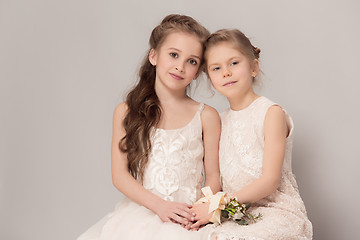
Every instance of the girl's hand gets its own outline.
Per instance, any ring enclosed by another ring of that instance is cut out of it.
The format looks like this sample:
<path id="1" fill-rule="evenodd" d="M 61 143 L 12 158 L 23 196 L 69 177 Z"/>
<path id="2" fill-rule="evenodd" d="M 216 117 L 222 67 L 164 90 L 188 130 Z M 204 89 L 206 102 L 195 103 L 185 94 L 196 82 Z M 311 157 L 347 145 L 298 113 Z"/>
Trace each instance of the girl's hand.
<path id="1" fill-rule="evenodd" d="M 160 218 L 163 222 L 174 222 L 182 225 L 185 226 L 189 225 L 192 215 L 191 209 L 191 205 L 183 203 L 165 201 L 160 204 L 159 205 L 157 209 L 155 209 L 155 212 Z"/>
<path id="2" fill-rule="evenodd" d="M 209 220 L 212 216 L 213 212 L 209 213 L 208 214 L 209 208 L 209 203 L 204 203 L 200 204 L 194 204 L 192 207 L 192 212 L 195 213 L 195 216 L 190 220 L 195 221 L 190 227 L 193 230 L 197 230 L 199 229 L 209 222 Z"/>

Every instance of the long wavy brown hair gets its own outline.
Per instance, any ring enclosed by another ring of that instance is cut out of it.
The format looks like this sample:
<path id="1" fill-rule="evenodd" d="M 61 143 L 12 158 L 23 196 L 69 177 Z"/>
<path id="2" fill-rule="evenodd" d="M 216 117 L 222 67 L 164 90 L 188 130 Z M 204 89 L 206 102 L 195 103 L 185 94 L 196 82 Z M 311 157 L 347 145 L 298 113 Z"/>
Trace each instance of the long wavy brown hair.
<path id="1" fill-rule="evenodd" d="M 152 129 L 158 125 L 162 113 L 159 100 L 156 94 L 155 89 L 156 67 L 152 66 L 148 58 L 151 49 L 158 50 L 161 46 L 165 39 L 169 34 L 178 31 L 193 34 L 198 37 L 199 40 L 203 45 L 210 34 L 208 30 L 191 17 L 183 15 L 172 14 L 165 17 L 159 25 L 153 29 L 149 41 L 150 49 L 144 59 L 139 72 L 139 78 L 138 82 L 135 86 L 129 93 L 126 99 L 127 109 L 127 113 L 124 119 L 123 124 L 126 133 L 124 137 L 120 140 L 119 147 L 122 152 L 127 153 L 128 168 L 133 177 L 141 181 L 143 180 L 144 169 L 145 169 L 151 149 L 151 138 Z M 200 66 L 204 65 L 202 60 Z"/>

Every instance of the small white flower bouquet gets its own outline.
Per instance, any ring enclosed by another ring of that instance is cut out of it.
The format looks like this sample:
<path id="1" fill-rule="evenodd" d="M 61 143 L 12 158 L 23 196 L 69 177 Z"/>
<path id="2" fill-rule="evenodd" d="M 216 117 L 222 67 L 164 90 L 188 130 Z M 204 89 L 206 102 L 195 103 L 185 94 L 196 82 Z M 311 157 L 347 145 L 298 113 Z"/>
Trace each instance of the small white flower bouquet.
<path id="1" fill-rule="evenodd" d="M 251 205 L 250 203 L 246 203 L 240 204 L 237 200 L 236 198 L 231 198 L 229 202 L 225 205 L 225 209 L 221 210 L 221 215 L 223 218 L 231 220 L 236 222 L 240 225 L 247 225 L 252 222 L 256 222 L 262 218 L 262 216 L 260 213 L 256 216 L 253 215 L 247 211 L 249 209 Z"/>
<path id="2" fill-rule="evenodd" d="M 196 204 L 206 203 L 209 202 L 209 213 L 213 212 L 213 214 L 209 221 L 216 224 L 221 224 L 221 218 L 223 218 L 237 222 L 240 225 L 247 225 L 252 222 L 256 222 L 261 219 L 262 215 L 259 213 L 256 217 L 247 211 L 251 205 L 250 203 L 242 204 L 238 202 L 236 198 L 232 198 L 231 197 L 229 201 L 225 200 L 228 198 L 226 193 L 222 192 L 218 192 L 214 195 L 209 186 L 208 186 L 201 189 L 204 195 L 204 197 L 198 200 Z"/>

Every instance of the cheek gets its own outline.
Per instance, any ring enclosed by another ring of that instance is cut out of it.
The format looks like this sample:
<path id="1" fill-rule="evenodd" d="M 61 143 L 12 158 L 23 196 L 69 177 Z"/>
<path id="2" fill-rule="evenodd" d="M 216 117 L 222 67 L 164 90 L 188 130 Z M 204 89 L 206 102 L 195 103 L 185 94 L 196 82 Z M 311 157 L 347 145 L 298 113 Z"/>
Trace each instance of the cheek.
<path id="1" fill-rule="evenodd" d="M 170 68 L 174 65 L 173 64 L 171 60 L 164 61 L 166 60 L 162 61 L 162 66 L 165 68 Z"/>
<path id="2" fill-rule="evenodd" d="M 251 66 L 245 65 L 240 67 L 239 67 L 237 71 L 238 71 L 239 74 L 243 77 L 247 77 L 252 78 L 252 71 L 250 67 Z"/>
<path id="3" fill-rule="evenodd" d="M 218 75 L 219 74 L 213 73 L 209 73 L 209 77 L 211 81 L 214 86 L 218 85 L 218 84 L 221 80 Z"/>
<path id="4" fill-rule="evenodd" d="M 158 58 L 158 63 L 157 65 L 162 67 L 163 68 L 169 68 L 173 66 L 174 65 L 173 61 L 174 60 L 168 57 L 160 57 L 162 58 Z"/>
<path id="5" fill-rule="evenodd" d="M 197 66 L 192 65 L 190 66 L 189 67 L 188 72 L 190 76 L 195 77 L 199 69 L 199 67 Z"/>
<path id="6" fill-rule="evenodd" d="M 210 81 L 213 87 L 218 91 L 220 91 L 222 84 L 221 82 L 216 79 L 210 79 Z"/>

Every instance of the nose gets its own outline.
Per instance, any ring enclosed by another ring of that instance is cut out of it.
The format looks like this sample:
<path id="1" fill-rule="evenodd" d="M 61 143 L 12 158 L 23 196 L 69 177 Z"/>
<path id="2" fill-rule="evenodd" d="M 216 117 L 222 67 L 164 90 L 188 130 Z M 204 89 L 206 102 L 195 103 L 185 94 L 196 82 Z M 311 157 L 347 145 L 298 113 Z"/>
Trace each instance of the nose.
<path id="1" fill-rule="evenodd" d="M 224 68 L 223 75 L 224 79 L 226 77 L 231 77 L 232 75 L 231 71 L 227 68 Z"/>
<path id="2" fill-rule="evenodd" d="M 184 72 L 184 63 L 182 62 L 178 62 L 180 63 L 176 66 L 176 70 L 180 72 Z"/>

